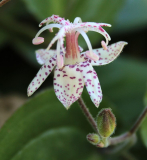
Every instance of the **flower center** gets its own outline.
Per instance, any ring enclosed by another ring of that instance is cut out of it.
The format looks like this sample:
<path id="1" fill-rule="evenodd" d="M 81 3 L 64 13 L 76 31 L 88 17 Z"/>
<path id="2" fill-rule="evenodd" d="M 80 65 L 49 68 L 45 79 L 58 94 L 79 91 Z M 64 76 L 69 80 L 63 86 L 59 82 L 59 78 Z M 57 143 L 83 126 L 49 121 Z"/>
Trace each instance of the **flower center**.
<path id="1" fill-rule="evenodd" d="M 79 33 L 74 31 L 67 33 L 66 34 L 66 48 L 65 61 L 65 65 L 70 64 L 74 64 L 79 63 L 84 61 L 84 59 L 80 57 L 80 50 L 78 44 L 78 39 Z"/>

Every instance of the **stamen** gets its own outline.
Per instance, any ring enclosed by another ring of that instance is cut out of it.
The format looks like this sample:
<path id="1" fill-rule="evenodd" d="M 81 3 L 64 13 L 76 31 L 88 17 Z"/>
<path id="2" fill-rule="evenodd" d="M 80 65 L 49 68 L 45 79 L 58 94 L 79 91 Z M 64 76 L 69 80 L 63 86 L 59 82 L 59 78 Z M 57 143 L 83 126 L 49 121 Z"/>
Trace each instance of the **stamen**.
<path id="1" fill-rule="evenodd" d="M 92 47 L 89 39 L 86 33 L 81 29 L 76 29 L 76 31 L 77 31 L 82 35 L 86 42 L 90 52 L 88 53 L 91 54 L 92 57 L 93 50 L 92 52 Z"/>
<path id="2" fill-rule="evenodd" d="M 82 21 L 80 17 L 77 17 L 75 18 L 73 23 L 75 24 L 76 23 L 82 23 Z"/>
<path id="3" fill-rule="evenodd" d="M 40 44 L 44 42 L 44 38 L 42 37 L 37 37 L 33 39 L 32 42 L 35 46 L 36 45 Z"/>
<path id="4" fill-rule="evenodd" d="M 107 46 L 105 42 L 103 41 L 101 41 L 101 44 L 104 50 L 107 50 Z"/>
<path id="5" fill-rule="evenodd" d="M 88 58 L 95 61 L 99 60 L 99 56 L 94 53 L 94 51 L 91 55 L 89 51 L 88 51 L 85 53 Z"/>
<path id="6" fill-rule="evenodd" d="M 63 57 L 64 56 L 60 55 L 60 43 L 58 39 L 57 46 L 57 61 L 56 59 L 57 65 L 59 69 L 63 67 Z"/>
<path id="7" fill-rule="evenodd" d="M 63 57 L 64 56 L 60 55 L 60 59 L 58 60 L 56 60 L 58 68 L 60 69 L 64 66 L 64 62 Z"/>
<path id="8" fill-rule="evenodd" d="M 53 28 L 50 28 L 49 31 L 52 32 L 53 32 Z"/>

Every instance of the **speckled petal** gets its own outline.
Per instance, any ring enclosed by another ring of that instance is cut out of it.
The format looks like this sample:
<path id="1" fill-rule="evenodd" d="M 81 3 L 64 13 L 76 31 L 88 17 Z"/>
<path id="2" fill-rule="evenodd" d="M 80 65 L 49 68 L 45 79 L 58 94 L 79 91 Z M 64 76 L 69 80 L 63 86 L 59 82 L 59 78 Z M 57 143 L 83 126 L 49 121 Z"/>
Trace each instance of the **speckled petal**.
<path id="1" fill-rule="evenodd" d="M 45 61 L 51 58 L 56 54 L 56 50 L 48 50 L 48 51 L 44 49 L 40 49 L 36 51 L 36 58 L 39 64 L 41 64 L 41 65 L 45 63 Z"/>
<path id="2" fill-rule="evenodd" d="M 103 35 L 106 39 L 106 44 L 108 44 L 108 39 L 110 42 L 111 39 L 109 35 L 102 27 L 102 26 L 111 27 L 111 25 L 110 24 L 102 23 L 88 22 L 84 22 L 82 23 L 78 23 L 74 25 L 74 29 L 79 28 L 85 29 L 83 30 L 86 31 L 94 31 L 99 33 Z"/>
<path id="3" fill-rule="evenodd" d="M 94 61 L 89 59 L 89 63 L 91 63 L 91 65 L 96 66 L 104 65 L 108 64 L 117 58 L 122 51 L 122 50 L 127 43 L 127 42 L 120 41 L 120 42 L 115 43 L 111 45 L 107 46 L 107 50 L 102 49 L 104 48 L 94 49 L 93 52 L 99 56 L 99 60 L 98 61 Z"/>
<path id="4" fill-rule="evenodd" d="M 56 64 L 56 59 L 55 57 L 57 56 L 52 57 L 49 61 L 48 59 L 43 66 L 41 68 L 37 74 L 28 87 L 27 93 L 28 91 L 28 96 L 31 96 L 41 85 L 49 75 L 53 69 Z"/>
<path id="5" fill-rule="evenodd" d="M 71 105 L 71 104 L 75 102 L 81 95 L 83 90 L 84 85 L 84 81 L 83 81 L 81 72 L 79 68 L 79 65 L 67 65 L 62 69 L 58 69 L 57 66 L 55 70 L 54 81 L 54 87 L 55 93 L 57 97 L 60 101 L 65 107 L 67 110 Z"/>
<path id="6" fill-rule="evenodd" d="M 90 64 L 87 62 L 83 62 L 82 66 L 81 64 L 80 66 L 82 73 L 85 85 L 86 85 L 86 87 L 91 99 L 95 105 L 97 107 L 98 107 L 102 99 L 102 92 L 100 84 L 98 78 L 97 74 L 91 65 L 92 64 Z"/>
<path id="7" fill-rule="evenodd" d="M 52 15 L 52 16 L 45 19 L 39 24 L 39 28 L 40 27 L 44 24 L 46 23 L 49 24 L 51 22 L 60 23 L 58 24 L 65 25 L 69 25 L 70 24 L 69 20 L 65 20 L 65 19 L 60 17 L 57 15 Z"/>

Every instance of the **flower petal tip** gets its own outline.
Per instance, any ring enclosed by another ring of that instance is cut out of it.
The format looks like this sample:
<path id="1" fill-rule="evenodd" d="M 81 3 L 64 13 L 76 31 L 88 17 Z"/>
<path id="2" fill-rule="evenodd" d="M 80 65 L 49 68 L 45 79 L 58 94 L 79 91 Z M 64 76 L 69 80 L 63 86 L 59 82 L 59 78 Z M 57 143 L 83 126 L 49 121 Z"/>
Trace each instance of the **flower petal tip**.
<path id="1" fill-rule="evenodd" d="M 128 45 L 128 42 L 122 41 L 117 42 L 120 43 L 122 45 Z"/>
<path id="2" fill-rule="evenodd" d="M 64 104 L 64 106 L 66 109 L 67 110 L 71 107 L 69 106 L 65 106 Z"/>
<path id="3" fill-rule="evenodd" d="M 99 106 L 99 104 L 96 105 L 95 103 L 96 108 L 100 107 Z"/>
<path id="4" fill-rule="evenodd" d="M 30 97 L 32 95 L 28 90 L 27 92 L 27 96 Z"/>
<path id="5" fill-rule="evenodd" d="M 128 43 L 124 41 L 121 41 L 117 43 L 121 46 L 120 50 L 121 52 L 125 45 L 128 45 Z"/>
<path id="6" fill-rule="evenodd" d="M 33 44 L 36 45 L 40 44 L 44 42 L 44 38 L 42 37 L 37 37 L 38 38 L 34 38 L 32 41 Z"/>

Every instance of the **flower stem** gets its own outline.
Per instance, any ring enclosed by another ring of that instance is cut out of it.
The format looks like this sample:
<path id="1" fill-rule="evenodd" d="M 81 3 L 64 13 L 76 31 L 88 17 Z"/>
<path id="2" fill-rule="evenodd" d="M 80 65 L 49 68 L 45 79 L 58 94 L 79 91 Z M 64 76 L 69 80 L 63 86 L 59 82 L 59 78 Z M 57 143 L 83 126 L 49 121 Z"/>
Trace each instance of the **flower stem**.
<path id="1" fill-rule="evenodd" d="M 95 131 L 97 133 L 98 133 L 97 126 L 97 125 L 93 117 L 89 111 L 89 110 L 86 106 L 82 98 L 80 97 L 78 100 L 79 105 L 87 119 Z"/>
<path id="2" fill-rule="evenodd" d="M 11 0 L 2 0 L 0 3 L 0 7 L 1 7 L 6 3 Z"/>
<path id="3" fill-rule="evenodd" d="M 111 138 L 110 141 L 110 145 L 115 145 L 124 141 L 131 137 L 138 129 L 145 118 L 147 114 L 147 107 L 146 107 L 143 112 L 142 112 L 137 120 L 134 124 L 129 131 L 117 137 Z"/>

